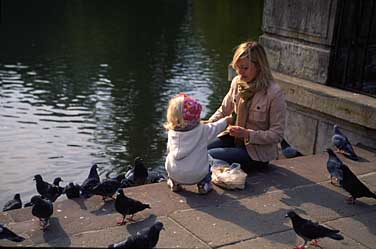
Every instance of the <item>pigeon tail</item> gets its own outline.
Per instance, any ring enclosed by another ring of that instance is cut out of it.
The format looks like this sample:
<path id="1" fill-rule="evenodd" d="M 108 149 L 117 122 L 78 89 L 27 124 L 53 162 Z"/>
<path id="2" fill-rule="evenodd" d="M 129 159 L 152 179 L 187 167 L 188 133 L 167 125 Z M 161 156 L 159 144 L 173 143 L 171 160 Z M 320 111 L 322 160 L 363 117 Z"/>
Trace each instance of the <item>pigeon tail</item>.
<path id="1" fill-rule="evenodd" d="M 357 155 L 355 154 L 346 154 L 348 153 L 344 154 L 344 156 L 354 161 L 358 161 L 359 159 Z"/>
<path id="2" fill-rule="evenodd" d="M 343 240 L 344 238 L 342 235 L 338 234 L 336 234 L 340 231 L 339 230 L 335 230 L 337 233 L 331 234 L 327 236 L 330 238 L 336 240 Z"/>

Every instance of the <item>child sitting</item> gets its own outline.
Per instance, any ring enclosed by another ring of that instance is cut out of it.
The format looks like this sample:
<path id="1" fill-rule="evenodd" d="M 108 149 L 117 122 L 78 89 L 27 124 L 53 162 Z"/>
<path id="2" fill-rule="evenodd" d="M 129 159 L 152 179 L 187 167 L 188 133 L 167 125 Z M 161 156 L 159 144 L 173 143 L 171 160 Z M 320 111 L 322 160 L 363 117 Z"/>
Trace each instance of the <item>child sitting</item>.
<path id="1" fill-rule="evenodd" d="M 164 126 L 168 131 L 167 154 L 165 166 L 169 178 L 167 182 L 172 191 L 176 192 L 181 190 L 181 185 L 190 185 L 197 184 L 199 194 L 205 194 L 212 190 L 210 165 L 209 164 L 207 148 L 208 144 L 212 140 L 232 122 L 232 116 L 225 117 L 215 122 L 205 124 L 199 121 L 202 108 L 200 104 L 193 98 L 183 93 L 181 93 L 170 100 L 167 112 L 167 121 Z"/>

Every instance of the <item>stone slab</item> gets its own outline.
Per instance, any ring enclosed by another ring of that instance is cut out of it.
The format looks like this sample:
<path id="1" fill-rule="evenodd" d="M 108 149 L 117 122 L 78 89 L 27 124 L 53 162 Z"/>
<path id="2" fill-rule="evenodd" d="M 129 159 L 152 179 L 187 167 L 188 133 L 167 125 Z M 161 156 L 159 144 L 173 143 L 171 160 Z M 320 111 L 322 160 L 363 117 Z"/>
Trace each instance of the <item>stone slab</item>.
<path id="1" fill-rule="evenodd" d="M 296 210 L 298 214 L 305 215 L 311 219 L 321 222 L 325 222 L 331 220 L 354 215 L 367 213 L 376 211 L 376 200 L 367 198 L 358 199 L 355 205 L 346 204 L 345 199 L 349 196 L 343 189 L 328 183 L 321 183 L 323 184 L 318 184 L 296 188 L 291 190 L 287 190 L 284 192 L 285 196 L 281 200 L 282 202 Z"/>
<path id="2" fill-rule="evenodd" d="M 340 230 L 342 234 L 355 240 L 362 244 L 367 246 L 369 248 L 376 248 L 376 223 L 374 222 L 376 218 L 376 211 L 371 213 L 357 215 L 336 220 L 328 222 L 328 224 Z"/>
<path id="3" fill-rule="evenodd" d="M 170 217 L 183 226 L 200 239 L 212 247 L 216 247 L 236 242 L 237 241 L 249 239 L 279 231 L 283 231 L 289 228 L 282 222 L 286 213 L 289 208 L 288 206 L 279 201 L 282 193 L 278 192 L 274 192 L 250 198 L 228 202 L 216 207 L 209 207 L 172 213 Z"/>
<path id="4" fill-rule="evenodd" d="M 228 246 L 220 247 L 220 249 L 243 249 L 241 248 L 258 249 L 260 248 L 265 249 L 289 249 L 294 248 L 294 246 L 303 244 L 304 241 L 299 237 L 297 236 L 293 230 L 283 232 L 274 234 L 245 241 Z M 362 249 L 366 249 L 369 247 L 365 247 L 361 244 L 355 241 L 350 238 L 346 237 L 341 241 L 337 241 L 326 238 L 320 240 L 319 244 L 321 248 L 330 249 L 344 249 L 353 248 Z M 313 246 L 309 246 L 306 248 L 318 248 Z"/>

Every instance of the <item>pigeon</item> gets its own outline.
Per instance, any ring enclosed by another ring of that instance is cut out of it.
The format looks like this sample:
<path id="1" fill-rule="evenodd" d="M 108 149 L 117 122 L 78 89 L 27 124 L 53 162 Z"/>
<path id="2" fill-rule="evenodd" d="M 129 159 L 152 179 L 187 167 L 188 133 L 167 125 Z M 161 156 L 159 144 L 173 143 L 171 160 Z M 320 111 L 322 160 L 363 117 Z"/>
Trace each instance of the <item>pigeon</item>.
<path id="1" fill-rule="evenodd" d="M 281 145 L 282 153 L 286 158 L 293 158 L 301 156 L 303 156 L 303 154 L 298 151 L 298 150 L 293 147 L 284 139 L 283 139 L 280 144 Z"/>
<path id="2" fill-rule="evenodd" d="M 346 201 L 350 204 L 354 204 L 356 199 L 359 198 L 364 197 L 375 198 L 376 200 L 376 194 L 370 191 L 368 187 L 360 181 L 357 177 L 350 169 L 347 165 L 343 164 L 342 163 L 343 178 L 341 186 L 351 195 Z"/>
<path id="3" fill-rule="evenodd" d="M 97 185 L 92 189 L 92 193 L 96 195 L 101 195 L 103 200 L 104 200 L 108 197 L 114 199 L 113 196 L 116 192 L 117 190 L 120 186 L 120 181 L 112 179 L 106 179 Z"/>
<path id="4" fill-rule="evenodd" d="M 86 198 L 88 198 L 93 195 L 91 192 L 94 187 L 100 183 L 100 179 L 97 170 L 98 167 L 95 163 L 91 168 L 88 176 L 84 181 L 81 186 L 81 194 Z"/>
<path id="5" fill-rule="evenodd" d="M 163 223 L 159 221 L 157 221 L 150 228 L 140 231 L 142 232 L 137 232 L 137 234 L 129 236 L 125 241 L 121 241 L 121 242 L 109 245 L 108 248 L 144 248 L 148 249 L 155 248 L 158 242 L 159 238 L 160 231 L 163 229 L 164 231 Z"/>
<path id="6" fill-rule="evenodd" d="M 60 177 L 56 177 L 53 182 L 52 187 L 49 191 L 48 194 L 47 199 L 51 200 L 52 202 L 56 201 L 56 200 L 59 196 L 63 194 L 64 190 L 64 188 L 60 186 L 59 185 L 60 182 L 63 181 Z"/>
<path id="7" fill-rule="evenodd" d="M 111 178 L 113 180 L 115 180 L 119 182 L 120 183 L 124 178 L 125 180 L 125 174 L 123 173 L 121 174 L 120 174 L 116 176 Z"/>
<path id="8" fill-rule="evenodd" d="M 134 161 L 134 166 L 132 169 L 128 170 L 126 174 L 125 173 L 125 178 L 122 182 L 122 184 L 127 185 L 133 186 L 142 185 L 146 183 L 148 176 L 148 171 L 144 164 L 144 160 L 140 157 L 136 157 Z"/>
<path id="9" fill-rule="evenodd" d="M 34 176 L 34 180 L 36 181 L 36 187 L 37 191 L 42 197 L 46 198 L 50 195 L 52 187 L 54 187 L 49 183 L 44 181 L 41 175 L 39 174 L 38 174 Z"/>
<path id="10" fill-rule="evenodd" d="M 65 186 L 63 193 L 65 193 L 68 199 L 79 198 L 80 196 L 80 191 L 81 187 L 77 184 L 75 184 L 72 182 L 69 183 L 69 184 Z"/>
<path id="11" fill-rule="evenodd" d="M 157 183 L 167 181 L 167 177 L 162 174 L 158 172 L 153 171 L 149 171 L 148 173 L 148 177 L 147 182 L 150 183 Z"/>
<path id="12" fill-rule="evenodd" d="M 20 196 L 20 195 L 21 194 L 17 193 L 15 194 L 13 199 L 8 201 L 4 206 L 3 208 L 3 212 L 11 210 L 16 209 L 22 208 L 22 202 Z"/>
<path id="13" fill-rule="evenodd" d="M 304 239 L 304 244 L 296 246 L 297 249 L 304 249 L 308 241 L 313 241 L 311 244 L 318 247 L 318 239 L 326 237 L 336 240 L 342 240 L 345 238 L 341 235 L 337 233 L 341 232 L 338 230 L 330 229 L 319 224 L 303 218 L 299 216 L 295 211 L 289 211 L 285 216 L 290 218 L 292 222 L 293 228 L 297 235 Z"/>
<path id="14" fill-rule="evenodd" d="M 342 167 L 343 163 L 337 156 L 332 149 L 328 148 L 325 150 L 327 151 L 329 156 L 327 162 L 327 169 L 330 175 L 331 184 L 340 186 L 342 185 L 343 177 L 343 172 Z M 334 177 L 337 183 L 336 185 L 334 182 L 333 183 L 333 179 Z"/>
<path id="15" fill-rule="evenodd" d="M 134 214 L 143 210 L 147 208 L 151 208 L 149 204 L 145 204 L 137 200 L 131 198 L 124 195 L 123 189 L 119 188 L 117 192 L 115 203 L 115 210 L 119 213 L 123 215 L 121 222 L 118 222 L 119 225 L 123 225 L 126 224 L 125 219 L 127 215 L 131 215 L 131 217 L 127 219 L 132 220 Z"/>
<path id="16" fill-rule="evenodd" d="M 49 219 L 50 217 L 53 213 L 53 205 L 51 201 L 47 199 L 44 199 L 40 196 L 36 195 L 31 198 L 31 202 L 33 203 L 32 210 L 32 214 L 38 218 L 40 222 L 40 224 L 41 230 L 45 230 L 46 228 L 49 224 Z"/>
<path id="17" fill-rule="evenodd" d="M 342 153 L 347 157 L 355 161 L 358 161 L 358 157 L 354 151 L 352 146 L 350 142 L 346 136 L 342 133 L 337 125 L 334 125 L 333 131 L 332 142 L 334 145 L 338 150 L 338 152 Z"/>
<path id="18" fill-rule="evenodd" d="M 2 224 L 0 224 L 0 239 L 6 239 L 15 242 L 21 242 L 26 239 L 25 238 L 21 236 L 18 235 L 9 229 L 7 228 Z"/>

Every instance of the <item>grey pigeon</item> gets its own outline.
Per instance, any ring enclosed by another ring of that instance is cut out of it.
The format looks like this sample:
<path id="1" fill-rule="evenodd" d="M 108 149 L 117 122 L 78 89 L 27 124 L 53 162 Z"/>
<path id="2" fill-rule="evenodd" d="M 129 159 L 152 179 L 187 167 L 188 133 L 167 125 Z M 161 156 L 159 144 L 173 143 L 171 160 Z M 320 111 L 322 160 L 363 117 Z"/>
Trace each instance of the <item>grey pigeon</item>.
<path id="1" fill-rule="evenodd" d="M 131 198 L 124 195 L 123 189 L 118 189 L 115 202 L 115 210 L 123 216 L 121 222 L 118 222 L 119 225 L 122 225 L 126 224 L 125 219 L 127 215 L 131 215 L 132 216 L 128 219 L 130 220 L 132 219 L 134 214 L 143 210 L 147 208 L 151 208 L 149 204 L 145 204 L 137 200 Z"/>
<path id="2" fill-rule="evenodd" d="M 49 219 L 50 217 L 53 213 L 53 205 L 51 201 L 47 199 L 43 199 L 41 196 L 37 195 L 31 198 L 31 202 L 33 203 L 32 210 L 32 214 L 39 219 L 40 223 L 41 230 L 45 230 L 46 228 L 49 224 Z"/>
<path id="3" fill-rule="evenodd" d="M 333 131 L 332 142 L 339 152 L 343 153 L 345 156 L 355 161 L 358 161 L 358 157 L 354 151 L 352 146 L 345 134 L 343 134 L 337 125 L 334 125 Z"/>
<path id="4" fill-rule="evenodd" d="M 356 199 L 359 198 L 364 197 L 375 198 L 376 200 L 376 194 L 370 191 L 368 187 L 359 180 L 355 174 L 351 171 L 349 167 L 344 164 L 342 166 L 343 175 L 342 186 L 351 196 L 347 198 L 347 202 L 350 204 L 354 204 Z"/>
<path id="5" fill-rule="evenodd" d="M 72 182 L 69 183 L 69 184 L 65 186 L 63 193 L 65 193 L 68 199 L 79 198 L 80 196 L 80 191 L 81 187 L 77 184 L 75 184 Z"/>
<path id="6" fill-rule="evenodd" d="M 155 247 L 157 244 L 159 239 L 159 235 L 161 230 L 164 229 L 163 225 L 164 224 L 158 221 L 157 222 L 147 229 L 137 233 L 137 234 L 129 236 L 127 240 L 117 243 L 109 245 L 108 248 L 136 248 L 134 249 L 143 248 L 150 249 Z"/>
<path id="7" fill-rule="evenodd" d="M 81 186 L 81 194 L 86 198 L 88 198 L 93 195 L 92 190 L 96 185 L 100 183 L 100 179 L 97 170 L 98 167 L 95 163 L 91 168 L 88 176 L 84 181 Z"/>
<path id="8" fill-rule="evenodd" d="M 96 195 L 101 195 L 103 200 L 104 200 L 109 197 L 110 198 L 114 199 L 113 196 L 116 192 L 117 190 L 120 186 L 120 181 L 112 179 L 107 179 L 98 184 L 92 189 L 92 193 Z"/>
<path id="9" fill-rule="evenodd" d="M 20 195 L 21 194 L 17 193 L 15 194 L 13 199 L 8 201 L 4 206 L 3 208 L 3 212 L 11 210 L 16 209 L 22 208 L 22 202 L 20 196 Z"/>
<path id="10" fill-rule="evenodd" d="M 127 171 L 126 175 L 125 173 L 125 178 L 122 182 L 122 186 L 123 184 L 125 187 L 132 186 L 136 186 L 145 184 L 147 180 L 148 176 L 148 171 L 144 164 L 144 160 L 140 157 L 136 157 L 134 161 L 134 167 Z"/>
<path id="11" fill-rule="evenodd" d="M 343 177 L 343 172 L 342 167 L 343 163 L 337 156 L 332 149 L 328 148 L 327 147 L 327 151 L 329 156 L 327 162 L 327 169 L 330 175 L 331 184 L 336 185 L 333 181 L 333 178 L 335 178 L 339 186 L 340 185 L 341 186 L 342 185 Z"/>
<path id="12" fill-rule="evenodd" d="M 303 218 L 299 216 L 295 211 L 289 211 L 285 217 L 290 217 L 292 222 L 293 228 L 297 235 L 304 239 L 304 244 L 296 247 L 296 248 L 303 249 L 306 245 L 308 241 L 313 241 L 312 245 L 318 246 L 318 239 L 326 237 L 336 240 L 342 240 L 344 239 L 342 235 L 338 234 L 341 231 L 337 230 L 330 229 L 319 224 Z"/>
<path id="13" fill-rule="evenodd" d="M 293 147 L 284 139 L 280 142 L 282 153 L 286 158 L 293 158 L 301 156 L 303 156 L 303 154 Z"/>
<path id="14" fill-rule="evenodd" d="M 7 228 L 2 224 L 0 224 L 0 239 L 6 239 L 15 242 L 21 242 L 26 239 L 24 238 L 23 237 L 18 235 L 9 229 Z"/>

